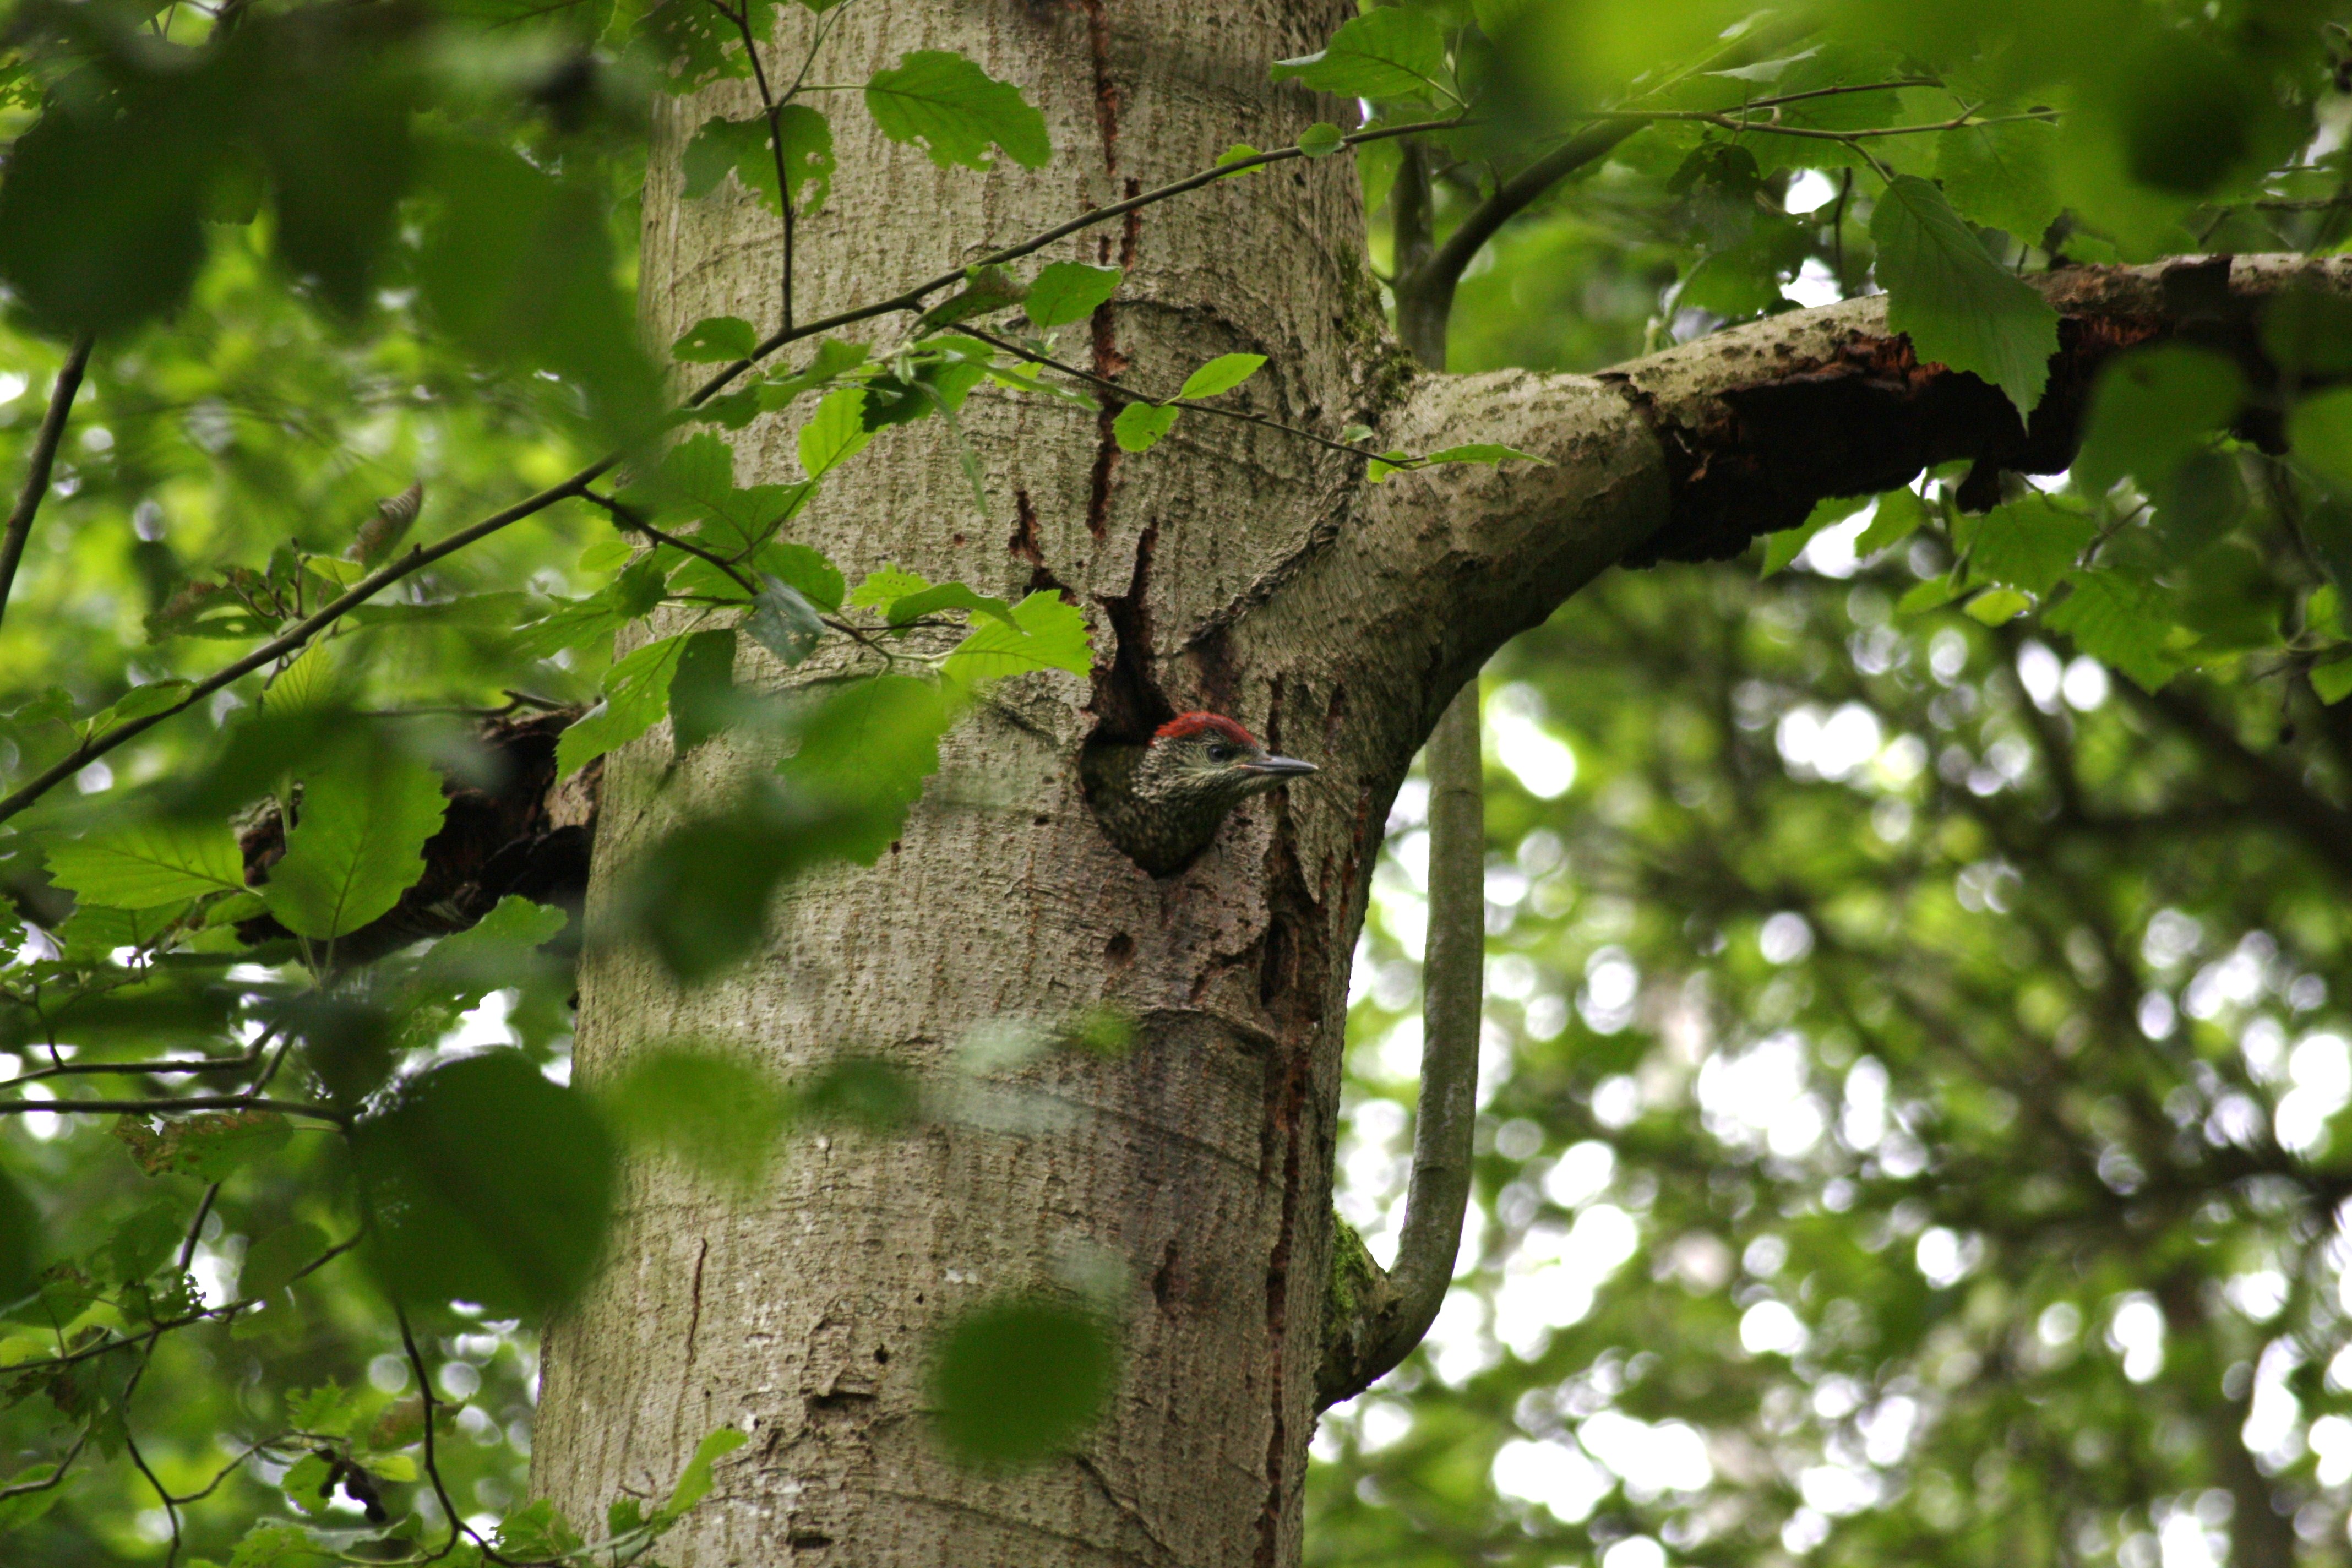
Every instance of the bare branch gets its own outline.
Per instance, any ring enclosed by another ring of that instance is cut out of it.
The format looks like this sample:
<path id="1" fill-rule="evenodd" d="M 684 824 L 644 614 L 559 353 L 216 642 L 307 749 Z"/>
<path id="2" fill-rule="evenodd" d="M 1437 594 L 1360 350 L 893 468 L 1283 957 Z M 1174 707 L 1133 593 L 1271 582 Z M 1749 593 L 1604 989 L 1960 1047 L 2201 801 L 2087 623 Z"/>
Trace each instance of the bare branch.
<path id="1" fill-rule="evenodd" d="M 37 511 L 47 493 L 55 456 L 62 437 L 69 410 L 82 381 L 93 342 L 87 332 L 75 341 L 57 376 L 44 419 L 36 436 L 26 479 L 16 505 L 0 533 L 0 616 L 3 616 Z"/>

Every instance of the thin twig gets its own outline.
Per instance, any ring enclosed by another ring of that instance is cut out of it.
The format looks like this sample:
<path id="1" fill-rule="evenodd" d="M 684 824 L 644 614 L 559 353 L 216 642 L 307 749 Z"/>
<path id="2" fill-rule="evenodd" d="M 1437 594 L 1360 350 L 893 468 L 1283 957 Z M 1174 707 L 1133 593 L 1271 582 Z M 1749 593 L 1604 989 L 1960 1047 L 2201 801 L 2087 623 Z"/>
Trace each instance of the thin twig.
<path id="1" fill-rule="evenodd" d="M 215 1110 L 263 1109 L 347 1125 L 350 1115 L 332 1107 L 242 1096 L 199 1096 L 163 1100 L 22 1100 L 0 1101 L 0 1115 L 43 1113 L 66 1114 L 179 1114 Z"/>
<path id="2" fill-rule="evenodd" d="M 0 822 L 14 816 L 98 758 L 274 660 L 298 651 L 320 632 L 399 580 L 479 540 L 582 492 L 624 460 L 625 453 L 611 452 L 560 483 L 474 524 L 395 559 L 278 637 L 194 685 L 181 702 L 84 740 L 73 751 L 0 801 Z M 1098 206 L 1023 241 L 983 256 L 970 265 L 975 268 L 998 265 L 1030 255 L 1071 234 L 1256 168 L 1309 156 L 1295 145 L 1228 162 L 1117 203 Z M 963 279 L 967 269 L 959 267 L 881 300 L 772 333 L 747 356 L 722 366 L 684 400 L 684 407 L 698 407 L 761 362 L 791 342 L 881 316 L 920 309 L 925 299 Z M 1359 132 L 1341 138 L 1341 145 L 1353 146 L 1426 131 L 1457 128 L 1467 121 L 1457 117 Z"/>
<path id="3" fill-rule="evenodd" d="M 1102 389 L 1125 402 L 1186 409 L 1276 429 L 1337 451 L 1403 468 L 1412 467 L 1412 460 L 1388 458 L 1379 451 L 1360 447 L 1265 416 L 1199 400 L 1181 397 L 1156 399 L 1088 371 L 1061 362 L 963 321 L 945 330 L 974 337 L 1016 357 Z"/>
<path id="4" fill-rule="evenodd" d="M 83 378 L 94 340 L 86 332 L 76 339 L 58 374 L 44 419 L 36 436 L 26 479 L 15 507 L 0 532 L 0 616 L 5 616 L 7 600 L 38 508 L 48 491 L 54 459 L 64 432 L 70 408 Z"/>
<path id="5" fill-rule="evenodd" d="M 619 527 L 643 533 L 653 540 L 703 560 L 726 574 L 749 593 L 757 594 L 758 586 L 740 573 L 726 559 L 683 538 L 671 535 L 655 526 L 634 509 L 615 499 L 590 489 L 583 489 L 582 498 L 607 510 Z"/>
<path id="6" fill-rule="evenodd" d="M 434 1421 L 436 1402 L 431 1389 L 428 1371 L 417 1346 L 404 1308 L 395 1299 L 393 1305 L 406 1356 L 418 1385 L 423 1412 L 423 1466 L 450 1527 L 450 1535 L 441 1549 L 424 1561 L 436 1562 L 453 1552 L 462 1533 L 472 1536 L 488 1555 L 488 1544 L 467 1525 L 454 1505 L 437 1465 Z"/>

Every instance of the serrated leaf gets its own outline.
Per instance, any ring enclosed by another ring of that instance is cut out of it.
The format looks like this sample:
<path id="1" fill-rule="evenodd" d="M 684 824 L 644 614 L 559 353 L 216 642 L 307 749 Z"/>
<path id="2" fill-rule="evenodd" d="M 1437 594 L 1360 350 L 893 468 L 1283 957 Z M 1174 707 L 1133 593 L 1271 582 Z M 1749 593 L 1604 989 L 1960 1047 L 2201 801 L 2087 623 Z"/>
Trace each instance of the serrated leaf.
<path id="1" fill-rule="evenodd" d="M 1888 323 L 1892 330 L 1908 334 L 1918 359 L 1976 374 L 2005 392 L 2022 416 L 2035 408 L 2046 383 L 2049 359 L 2058 351 L 2057 311 L 2041 296 L 1994 261 L 1934 185 L 1913 175 L 1897 175 L 1880 197 L 1870 227 L 1878 247 L 1877 275 L 1888 292 Z"/>
<path id="2" fill-rule="evenodd" d="M 418 762 L 359 753 L 340 759 L 306 781 L 298 820 L 287 838 L 287 853 L 272 868 L 260 894 L 278 921 L 299 935 L 323 941 L 347 934 L 386 912 L 424 873 L 423 847 L 441 826 L 446 805 L 439 774 Z"/>
<path id="3" fill-rule="evenodd" d="M 1091 649 L 1083 613 L 1053 592 L 1040 590 L 1012 607 L 1012 626 L 993 620 L 977 626 L 942 663 L 942 676 L 968 686 L 1039 669 L 1059 668 L 1082 677 L 1091 672 Z"/>
<path id="4" fill-rule="evenodd" d="M 797 435 L 797 452 L 806 476 L 814 480 L 860 450 L 873 437 L 864 419 L 865 390 L 858 387 L 845 387 L 829 394 Z"/>
<path id="5" fill-rule="evenodd" d="M 2042 617 L 2052 629 L 2069 635 L 2082 651 L 2123 672 L 2144 689 L 2153 692 L 2168 682 L 2179 668 L 2165 650 L 2172 624 L 2160 606 L 2154 587 L 2109 571 L 2079 574 L 2067 598 Z"/>
<path id="6" fill-rule="evenodd" d="M 754 610 L 742 628 L 788 667 L 797 665 L 812 652 L 824 635 L 824 624 L 805 597 L 793 585 L 772 574 L 763 575 L 761 590 L 754 601 Z"/>
<path id="7" fill-rule="evenodd" d="M 157 908 L 218 892 L 245 890 L 242 858 L 235 836 L 225 824 L 163 822 L 92 834 L 81 839 L 56 843 L 48 851 L 50 879 L 88 902 L 128 910 Z"/>
<path id="8" fill-rule="evenodd" d="M 757 346 L 758 334 L 751 323 L 736 317 L 723 316 L 702 319 L 677 340 L 672 348 L 673 358 L 685 363 L 719 363 L 747 358 Z"/>
<path id="9" fill-rule="evenodd" d="M 263 711 L 274 717 L 289 717 L 303 713 L 314 713 L 331 705 L 335 684 L 336 658 L 331 644 L 316 640 L 271 678 L 260 699 Z"/>
<path id="10" fill-rule="evenodd" d="M 2049 595 L 2098 531 L 2096 521 L 2043 496 L 2029 496 L 1997 507 L 1969 525 L 1963 535 L 1971 581 L 1998 583 L 2039 596 Z"/>
<path id="11" fill-rule="evenodd" d="M 2058 134 L 2058 126 L 2044 121 L 2018 121 L 1996 125 L 1976 126 L 1945 132 L 1938 139 L 1937 174 L 1950 204 L 1964 218 L 1981 226 L 2001 229 L 2026 245 L 2039 244 L 2063 207 L 2053 180 L 2052 152 Z"/>
<path id="12" fill-rule="evenodd" d="M 895 141 L 921 145 L 937 166 L 992 167 L 988 150 L 992 142 L 1027 168 L 1042 168 L 1052 157 L 1045 118 L 1012 85 L 993 79 L 963 55 L 943 50 L 919 50 L 904 55 L 898 66 L 876 73 L 865 85 L 864 99 L 877 129 Z"/>
<path id="13" fill-rule="evenodd" d="M 1183 410 L 1174 405 L 1162 406 L 1146 403 L 1132 403 L 1122 409 L 1113 421 L 1113 436 L 1122 450 L 1133 453 L 1147 451 L 1169 432 Z"/>
<path id="14" fill-rule="evenodd" d="M 559 777 L 567 776 L 590 761 L 644 734 L 667 714 L 671 679 L 685 640 L 681 635 L 646 644 L 615 663 L 604 678 L 602 700 L 590 713 L 565 730 L 559 740 L 557 753 Z"/>
<path id="15" fill-rule="evenodd" d="M 1197 399 L 1215 396 L 1238 385 L 1251 377 L 1266 363 L 1266 356 L 1248 353 L 1230 353 L 1219 356 L 1202 365 L 1188 376 L 1178 395 L 1180 398 Z"/>
<path id="16" fill-rule="evenodd" d="M 1380 7 L 1351 18 L 1339 28 L 1325 49 L 1310 56 L 1279 61 L 1271 68 L 1273 80 L 1297 79 L 1309 89 L 1348 98 L 1391 99 L 1427 98 L 1438 94 L 1444 69 L 1444 39 L 1435 17 L 1420 8 Z"/>
<path id="17" fill-rule="evenodd" d="M 1030 285 L 1024 309 L 1031 322 L 1042 330 L 1083 321 L 1111 298 L 1125 276 L 1118 268 L 1096 267 L 1072 261 L 1057 261 L 1044 268 Z"/>

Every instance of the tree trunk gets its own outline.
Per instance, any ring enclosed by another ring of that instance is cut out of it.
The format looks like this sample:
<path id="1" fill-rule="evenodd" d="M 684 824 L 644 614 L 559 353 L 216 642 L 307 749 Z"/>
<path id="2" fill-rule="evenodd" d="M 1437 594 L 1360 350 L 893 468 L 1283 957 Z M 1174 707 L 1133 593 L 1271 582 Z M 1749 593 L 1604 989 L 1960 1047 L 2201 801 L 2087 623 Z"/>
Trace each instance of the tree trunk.
<path id="1" fill-rule="evenodd" d="M 946 1082 L 961 1040 L 995 1019 L 1059 1020 L 1108 1001 L 1142 1020 L 1139 1042 L 1119 1060 L 1058 1053 L 953 1098 L 906 1136 L 800 1136 L 772 1190 L 743 1205 L 659 1164 L 635 1170 L 607 1276 L 577 1314 L 548 1333 L 535 1479 L 574 1520 L 595 1520 L 616 1493 L 658 1494 L 707 1430 L 732 1423 L 753 1436 L 662 1556 L 676 1568 L 799 1562 L 922 1568 L 1127 1563 L 1285 1566 L 1298 1559 L 1302 1478 L 1325 1331 L 1333 1141 L 1348 969 L 1381 826 L 1399 781 L 1446 701 L 1494 648 L 1629 551 L 1717 552 L 1846 477 L 1867 489 L 1895 468 L 1999 446 L 1932 394 L 1940 369 L 1908 365 L 1873 301 L 1773 320 L 1610 377 L 1417 377 L 1383 330 L 1349 158 L 1289 163 L 1074 237 L 1046 255 L 1128 267 L 1128 284 L 1069 353 L 1152 394 L 1224 351 L 1269 354 L 1245 405 L 1328 435 L 1359 419 L 1410 449 L 1501 439 L 1551 459 L 1362 480 L 1360 462 L 1273 430 L 1192 416 L 1147 456 L 1122 456 L 1103 416 L 978 392 L 962 419 L 986 466 L 992 510 L 982 517 L 937 423 L 893 432 L 834 477 L 797 527 L 853 576 L 888 563 L 1003 593 L 1057 587 L 1088 612 L 1099 674 L 1009 681 L 950 738 L 930 791 L 880 864 L 798 883 L 777 905 L 765 955 L 712 987 L 678 992 L 643 952 L 597 950 L 583 969 L 576 1071 L 593 1082 L 644 1042 L 685 1036 L 724 1041 L 791 1076 L 856 1047 Z M 1277 147 L 1343 107 L 1267 84 L 1267 61 L 1316 50 L 1353 6 L 1338 0 L 868 3 L 842 21 L 814 76 L 853 81 L 919 47 L 960 48 L 1045 110 L 1056 155 L 1044 171 L 942 172 L 840 110 L 832 205 L 798 226 L 795 294 L 803 319 L 853 305 L 1108 200 L 1205 166 L 1234 141 Z M 1116 1261 L 1124 1370 L 1108 1415 L 1076 1456 L 1009 1478 L 958 1468 L 932 1446 L 923 1416 L 926 1346 L 951 1314 L 999 1293 L 1058 1288 Z M 1106 841 L 1080 795 L 1076 757 L 1089 736 L 1132 739 L 1187 708 L 1221 710 L 1324 772 L 1242 809 L 1189 869 L 1155 880 Z M 705 116 L 750 112 L 749 87 L 734 83 L 660 111 L 645 205 L 644 303 L 656 342 L 711 314 L 769 321 L 782 247 L 776 223 L 739 192 L 681 200 L 678 150 Z M 589 919 L 633 854 L 724 777 L 709 747 L 659 790 L 669 746 L 661 731 L 610 759 Z M 1799 470 L 1752 439 L 1836 394 L 1877 410 L 1907 444 Z M 736 443 L 743 483 L 797 478 L 790 426 L 765 419 Z M 2119 271 L 2102 286 L 2131 310 L 2156 285 Z"/>

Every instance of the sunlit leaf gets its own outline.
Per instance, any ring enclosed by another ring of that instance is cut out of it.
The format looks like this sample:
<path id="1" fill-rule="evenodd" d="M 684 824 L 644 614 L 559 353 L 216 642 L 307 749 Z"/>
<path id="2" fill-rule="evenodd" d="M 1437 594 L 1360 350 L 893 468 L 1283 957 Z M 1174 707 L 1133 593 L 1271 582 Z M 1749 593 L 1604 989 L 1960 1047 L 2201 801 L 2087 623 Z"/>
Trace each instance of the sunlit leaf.
<path id="1" fill-rule="evenodd" d="M 1147 451 L 1169 432 L 1183 410 L 1172 405 L 1165 406 L 1138 402 L 1123 407 L 1114 420 L 1113 434 L 1120 448 L 1130 453 Z"/>
<path id="2" fill-rule="evenodd" d="M 1122 272 L 1115 268 L 1099 268 L 1072 261 L 1057 261 L 1044 268 L 1030 286 L 1023 307 L 1030 321 L 1042 330 L 1083 321 L 1114 295 L 1123 278 Z"/>
<path id="3" fill-rule="evenodd" d="M 287 854 L 272 867 L 261 894 L 278 921 L 298 934 L 323 942 L 347 933 L 383 915 L 424 873 L 423 846 L 440 828 L 446 803 L 439 775 L 422 763 L 356 754 L 335 762 L 305 781 L 298 819 L 287 837 Z"/>
<path id="4" fill-rule="evenodd" d="M 1051 668 L 1085 676 L 1092 669 L 1091 645 L 1083 612 L 1053 592 L 1040 590 L 1012 607 L 1010 621 L 992 619 L 978 626 L 952 652 L 942 667 L 942 676 L 969 684 Z"/>
<path id="5" fill-rule="evenodd" d="M 1244 353 L 1227 353 L 1207 362 L 1189 375 L 1177 395 L 1183 398 L 1208 398 L 1232 389 L 1253 376 L 1267 362 L 1265 355 Z"/>
<path id="6" fill-rule="evenodd" d="M 225 824 L 158 823 L 114 830 L 53 844 L 47 856 L 51 879 L 92 903 L 141 910 L 222 891 L 242 891 L 245 887 L 242 858 L 236 838 Z"/>
<path id="7" fill-rule="evenodd" d="M 995 80 L 965 57 L 950 51 L 925 49 L 906 54 L 898 66 L 875 73 L 866 84 L 863 97 L 877 128 L 893 140 L 921 144 L 937 165 L 989 169 L 992 143 L 1028 168 L 1043 167 L 1052 155 L 1044 117 L 1012 85 Z"/>

